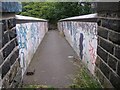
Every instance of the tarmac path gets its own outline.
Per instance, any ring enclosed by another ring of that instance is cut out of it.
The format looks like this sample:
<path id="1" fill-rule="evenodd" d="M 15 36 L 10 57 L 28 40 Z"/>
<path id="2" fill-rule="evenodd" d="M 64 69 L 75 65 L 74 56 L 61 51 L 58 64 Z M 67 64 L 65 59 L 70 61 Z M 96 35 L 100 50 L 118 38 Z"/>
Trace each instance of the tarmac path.
<path id="1" fill-rule="evenodd" d="M 49 30 L 51 31 L 48 31 L 44 38 L 37 50 L 29 66 L 26 71 L 35 70 L 34 74 L 32 75 L 26 75 L 25 73 L 23 80 L 23 84 L 26 85 L 45 85 L 52 86 L 56 88 L 59 88 L 66 87 L 72 84 L 72 79 L 74 75 L 76 72 L 77 66 L 72 63 L 74 62 L 70 62 L 74 60 L 75 59 L 71 59 L 67 57 L 72 56 L 76 57 L 77 56 L 73 49 L 71 47 L 68 43 L 63 36 L 60 35 L 58 31 L 53 30 Z"/>

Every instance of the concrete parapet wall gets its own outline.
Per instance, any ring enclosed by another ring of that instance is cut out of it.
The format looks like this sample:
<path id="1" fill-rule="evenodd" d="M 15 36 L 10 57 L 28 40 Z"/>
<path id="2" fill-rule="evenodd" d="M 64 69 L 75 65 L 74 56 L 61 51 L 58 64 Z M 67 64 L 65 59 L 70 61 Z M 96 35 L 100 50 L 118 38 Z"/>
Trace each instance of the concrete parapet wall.
<path id="1" fill-rule="evenodd" d="M 26 16 L 25 18 L 25 15 L 23 20 L 22 17 L 20 20 L 19 18 L 24 16 L 18 16 L 17 17 L 19 23 L 16 24 L 17 35 L 18 39 L 19 50 L 20 60 L 20 65 L 22 69 L 22 75 L 23 75 L 31 60 L 36 51 L 42 40 L 45 34 L 48 30 L 48 28 L 47 21 L 39 21 L 39 18 L 38 20 L 34 18 L 34 19 L 30 17 L 29 18 L 29 22 Z"/>
<path id="2" fill-rule="evenodd" d="M 64 19 L 60 20 L 60 22 L 58 22 L 58 26 L 60 33 L 64 33 L 66 39 L 70 44 L 76 52 L 80 58 L 80 59 L 87 67 L 94 76 L 95 66 L 95 65 L 97 54 L 97 24 L 98 23 L 94 22 L 96 14 L 91 14 L 89 15 L 81 16 L 72 18 Z M 88 18 L 88 22 L 87 20 Z"/>

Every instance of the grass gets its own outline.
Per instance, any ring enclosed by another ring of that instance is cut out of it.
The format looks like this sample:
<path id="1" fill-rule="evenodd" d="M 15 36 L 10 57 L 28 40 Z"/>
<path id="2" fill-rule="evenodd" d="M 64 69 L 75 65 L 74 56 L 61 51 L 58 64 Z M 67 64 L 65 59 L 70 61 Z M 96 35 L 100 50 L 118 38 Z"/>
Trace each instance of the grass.
<path id="1" fill-rule="evenodd" d="M 87 73 L 89 72 L 84 68 L 86 67 L 83 68 L 82 66 L 81 68 L 78 69 L 80 70 L 78 70 L 76 75 L 75 76 L 73 80 L 73 84 L 68 87 L 73 88 L 84 88 L 85 89 L 86 88 L 86 90 L 87 90 L 87 88 L 89 88 L 91 89 L 89 90 L 94 90 L 96 88 L 101 88 L 101 85 L 97 82 L 99 81 L 95 80 L 93 76 Z"/>
<path id="2" fill-rule="evenodd" d="M 23 86 L 24 90 L 38 90 L 38 88 L 41 90 L 43 89 L 48 90 L 54 90 L 56 89 L 51 86 L 41 85 L 25 85 Z"/>
<path id="3" fill-rule="evenodd" d="M 72 88 L 69 90 L 79 88 L 86 90 L 90 89 L 91 90 L 95 90 L 96 88 L 100 88 L 98 89 L 102 88 L 100 84 L 95 78 L 96 77 L 93 77 L 84 65 L 80 65 L 80 66 L 77 71 L 76 75 L 72 78 L 73 80 L 73 84 L 70 85 L 64 88 Z M 38 88 L 42 88 L 39 90 L 43 90 L 41 89 L 44 88 L 48 90 L 56 90 L 58 89 L 51 86 L 41 85 L 25 85 L 22 87 L 26 89 L 24 90 L 36 90 Z"/>
<path id="4" fill-rule="evenodd" d="M 72 84 L 67 87 L 72 89 L 79 88 L 83 88 L 84 90 L 88 90 L 88 88 L 91 90 L 93 90 L 97 88 L 102 88 L 100 84 L 97 82 L 99 81 L 97 81 L 89 74 L 88 73 L 88 72 L 85 68 L 81 67 L 82 68 L 78 69 L 77 73 L 74 77 L 73 80 L 73 84 Z M 51 86 L 41 85 L 25 85 L 22 87 L 26 89 L 24 90 L 37 90 L 38 87 L 40 90 L 42 90 L 42 88 L 45 88 L 47 90 L 56 90 L 58 89 Z"/>

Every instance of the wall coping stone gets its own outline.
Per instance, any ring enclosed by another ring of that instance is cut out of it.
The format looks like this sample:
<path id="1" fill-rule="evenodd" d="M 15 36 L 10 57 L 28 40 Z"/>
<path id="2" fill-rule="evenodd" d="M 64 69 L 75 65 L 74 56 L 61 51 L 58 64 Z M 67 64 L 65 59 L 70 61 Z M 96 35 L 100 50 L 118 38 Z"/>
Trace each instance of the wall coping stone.
<path id="1" fill-rule="evenodd" d="M 0 2 L 0 9 L 1 7 L 0 12 L 21 12 L 22 10 L 22 4 L 19 2 Z"/>
<path id="2" fill-rule="evenodd" d="M 21 23 L 34 22 L 32 21 L 39 22 L 37 21 L 47 22 L 48 20 L 37 18 L 26 16 L 19 15 L 15 15 L 17 22 L 17 23 Z"/>
<path id="3" fill-rule="evenodd" d="M 61 19 L 58 21 L 75 21 L 84 20 L 88 20 L 88 23 L 90 19 L 91 20 L 97 19 L 97 13 L 93 13 L 95 14 L 90 14 L 78 16 L 66 18 L 65 19 Z"/>

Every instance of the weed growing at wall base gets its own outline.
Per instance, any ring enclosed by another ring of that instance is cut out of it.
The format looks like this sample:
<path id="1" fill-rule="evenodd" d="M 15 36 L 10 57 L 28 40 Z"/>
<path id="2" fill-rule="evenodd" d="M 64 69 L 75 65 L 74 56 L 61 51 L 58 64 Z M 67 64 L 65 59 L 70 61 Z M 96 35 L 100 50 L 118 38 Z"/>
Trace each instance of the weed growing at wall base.
<path id="1" fill-rule="evenodd" d="M 94 78 L 90 76 L 86 70 L 82 67 L 80 68 L 78 69 L 80 70 L 78 70 L 76 75 L 75 76 L 73 80 L 73 84 L 68 87 L 73 88 L 81 88 L 85 89 L 86 87 L 86 90 L 89 88 L 90 89 L 98 88 L 102 88 L 100 84 L 94 79 L 92 79 Z"/>
<path id="2" fill-rule="evenodd" d="M 38 89 L 43 90 L 41 89 L 50 90 L 55 90 L 55 88 L 51 86 L 41 85 L 25 85 L 23 86 L 24 90 L 35 90 L 37 89 L 40 90 Z"/>

